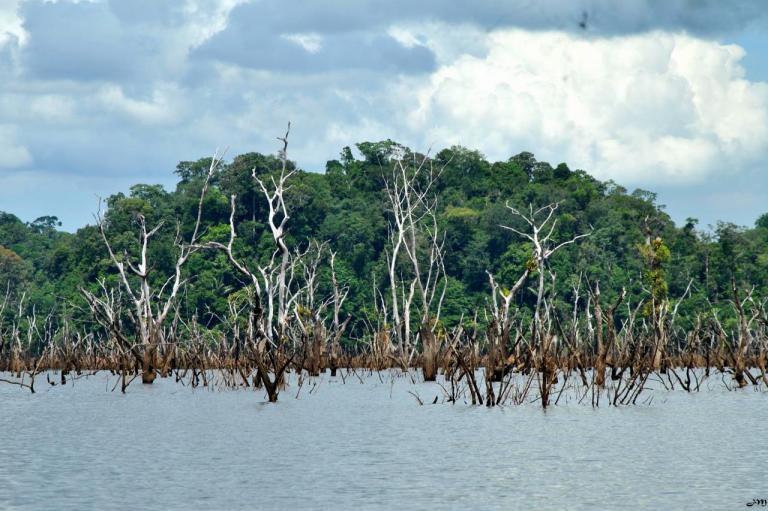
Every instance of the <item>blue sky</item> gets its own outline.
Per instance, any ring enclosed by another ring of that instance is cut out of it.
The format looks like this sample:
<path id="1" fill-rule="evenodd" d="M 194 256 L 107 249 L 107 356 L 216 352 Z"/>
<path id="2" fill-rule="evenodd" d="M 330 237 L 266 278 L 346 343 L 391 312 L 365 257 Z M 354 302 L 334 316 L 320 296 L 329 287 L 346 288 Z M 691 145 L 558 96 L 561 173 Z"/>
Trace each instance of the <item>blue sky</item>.
<path id="1" fill-rule="evenodd" d="M 390 138 L 420 150 L 462 144 L 496 160 L 527 150 L 554 164 L 562 161 L 628 187 L 654 190 L 676 221 L 696 216 L 704 226 L 720 219 L 748 225 L 768 209 L 768 18 L 765 0 L 626 0 L 619 3 L 607 0 L 479 0 L 472 2 L 381 0 L 176 0 L 48 1 L 0 0 L 0 197 L 0 208 L 28 221 L 42 215 L 58 215 L 70 231 L 91 221 L 98 199 L 140 182 L 173 185 L 176 162 L 210 155 L 217 147 L 229 146 L 230 157 L 246 151 L 274 152 L 278 135 L 289 120 L 294 124 L 289 155 L 305 170 L 319 170 L 347 144 Z"/>

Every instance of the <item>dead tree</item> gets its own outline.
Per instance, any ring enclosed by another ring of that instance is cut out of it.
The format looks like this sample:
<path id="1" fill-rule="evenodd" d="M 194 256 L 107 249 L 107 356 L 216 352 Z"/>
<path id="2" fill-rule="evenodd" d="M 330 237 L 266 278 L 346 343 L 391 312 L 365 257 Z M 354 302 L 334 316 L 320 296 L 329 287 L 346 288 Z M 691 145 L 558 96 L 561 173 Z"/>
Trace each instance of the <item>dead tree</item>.
<path id="1" fill-rule="evenodd" d="M 391 218 L 389 228 L 390 249 L 387 254 L 392 317 L 394 322 L 394 335 L 405 367 L 409 365 L 416 352 L 416 340 L 412 332 L 412 312 L 414 308 L 418 318 L 418 337 L 421 341 L 424 377 L 426 381 L 434 381 L 437 371 L 441 340 L 436 332 L 447 283 L 443 258 L 444 235 L 439 228 L 436 215 L 437 203 L 433 187 L 442 170 L 436 170 L 430 157 L 412 155 L 413 162 L 405 162 L 400 154 L 391 158 L 392 172 L 385 180 L 385 186 Z"/>
<path id="2" fill-rule="evenodd" d="M 513 300 L 528 278 L 530 271 L 527 267 L 509 291 L 501 287 L 495 280 L 492 274 L 488 272 L 491 291 L 491 319 L 487 332 L 487 350 L 486 381 L 501 381 L 505 373 L 508 362 L 513 362 L 507 358 L 507 351 L 510 347 L 511 317 L 511 308 Z"/>
<path id="3" fill-rule="evenodd" d="M 759 307 L 750 317 L 745 310 L 745 306 L 748 302 L 752 302 L 752 292 L 749 292 L 744 300 L 740 299 L 737 286 L 734 277 L 731 282 L 733 298 L 733 306 L 737 314 L 739 325 L 737 339 L 734 344 L 733 357 L 734 378 L 740 388 L 747 386 L 747 378 L 755 385 L 758 383 L 749 370 L 747 366 L 747 358 L 751 347 L 753 343 L 752 339 L 751 324 L 759 317 L 760 313 Z"/>
<path id="4" fill-rule="evenodd" d="M 297 284 L 296 279 L 304 253 L 296 252 L 292 254 L 286 243 L 285 238 L 289 215 L 284 196 L 289 188 L 288 181 L 295 171 L 288 169 L 287 149 L 290 123 L 284 137 L 277 137 L 283 143 L 279 153 L 281 166 L 279 175 L 268 180 L 261 179 L 253 169 L 252 177 L 258 184 L 269 207 L 267 222 L 276 248 L 266 263 L 249 263 L 239 258 L 234 249 L 234 243 L 237 236 L 235 223 L 236 195 L 230 196 L 229 240 L 225 243 L 210 241 L 204 246 L 224 251 L 233 268 L 246 278 L 251 288 L 250 296 L 250 311 L 247 333 L 247 343 L 253 356 L 253 361 L 257 367 L 256 384 L 266 389 L 270 403 L 277 401 L 279 390 L 287 369 L 305 345 L 308 333 L 300 319 L 302 299 L 308 296 L 308 286 Z M 310 286 L 314 291 L 314 283 Z"/>
<path id="5" fill-rule="evenodd" d="M 528 212 L 522 212 L 506 203 L 506 207 L 517 217 L 523 220 L 526 226 L 524 231 L 508 226 L 500 226 L 528 240 L 532 245 L 531 257 L 526 265 L 529 270 L 538 272 L 538 284 L 536 292 L 536 300 L 531 328 L 531 343 L 536 369 L 541 373 L 540 388 L 542 404 L 545 408 L 548 404 L 548 392 L 556 376 L 550 372 L 552 365 L 549 359 L 549 354 L 552 342 L 555 337 L 547 328 L 543 320 L 545 291 L 545 272 L 554 280 L 554 275 L 549 268 L 548 262 L 552 255 L 562 248 L 590 235 L 591 232 L 576 235 L 565 241 L 557 243 L 553 240 L 557 221 L 554 215 L 560 204 L 555 202 L 535 210 L 530 204 Z"/>
<path id="6" fill-rule="evenodd" d="M 303 288 L 298 299 L 298 306 L 295 310 L 296 323 L 300 330 L 304 348 L 302 365 L 311 376 L 318 376 L 324 369 L 323 363 L 326 350 L 325 344 L 327 337 L 326 328 L 324 322 L 324 314 L 333 297 L 321 301 L 318 296 L 319 274 L 327 249 L 326 244 L 311 240 L 305 253 L 295 252 L 303 272 Z"/>
<path id="7" fill-rule="evenodd" d="M 6 297 L 0 305 L 0 347 L 8 345 L 3 351 L 7 352 L 8 361 L 5 368 L 9 373 L 8 378 L 0 372 L 0 383 L 11 384 L 28 389 L 31 393 L 35 393 L 35 377 L 45 368 L 50 367 L 50 361 L 54 349 L 53 338 L 53 333 L 50 328 L 50 314 L 47 318 L 42 333 L 39 327 L 39 321 L 34 306 L 30 313 L 24 314 L 25 300 L 24 293 L 18 301 L 16 314 L 9 326 L 5 325 L 4 312 L 9 303 L 10 293 L 6 293 Z"/>
<path id="8" fill-rule="evenodd" d="M 349 286 L 340 286 L 338 281 L 335 264 L 336 252 L 330 250 L 330 264 L 333 293 L 332 302 L 333 310 L 331 326 L 329 334 L 328 360 L 331 371 L 331 376 L 335 376 L 339 365 L 339 360 L 341 349 L 340 341 L 351 319 L 349 315 L 345 318 L 343 322 L 340 322 L 340 315 L 343 304 L 347 297 L 349 292 Z"/>
<path id="9" fill-rule="evenodd" d="M 96 216 L 100 233 L 112 263 L 120 276 L 120 287 L 132 305 L 132 314 L 124 315 L 115 302 L 115 293 L 101 281 L 101 296 L 84 288 L 81 290 L 96 320 L 128 351 L 134 355 L 141 370 L 143 383 L 151 384 L 157 376 L 158 362 L 158 349 L 164 342 L 164 325 L 177 300 L 178 294 L 184 283 L 183 268 L 189 259 L 199 248 L 198 241 L 201 234 L 201 225 L 203 202 L 211 180 L 223 157 L 217 150 L 212 159 L 199 198 L 196 220 L 189 240 L 183 241 L 178 225 L 175 243 L 178 253 L 173 274 L 167 277 L 160 289 L 153 288 L 153 267 L 148 258 L 148 250 L 151 239 L 163 228 L 163 221 L 148 229 L 145 217 L 139 213 L 136 218 L 139 228 L 138 257 L 134 258 L 127 251 L 122 254 L 116 254 L 109 239 L 107 221 L 99 211 Z M 124 327 L 125 321 L 133 324 L 135 341 L 129 339 Z"/>
<path id="10" fill-rule="evenodd" d="M 279 156 L 281 163 L 281 171 L 278 179 L 271 178 L 271 188 L 267 187 L 262 179 L 256 175 L 256 169 L 252 170 L 252 175 L 260 187 L 269 207 L 268 222 L 274 241 L 280 253 L 280 265 L 277 274 L 277 295 L 278 333 L 283 334 L 282 329 L 285 325 L 287 320 L 287 293 L 286 276 L 290 260 L 290 252 L 285 241 L 286 227 L 289 217 L 285 201 L 285 194 L 289 187 L 285 184 L 295 171 L 288 171 L 288 160 L 287 156 L 288 138 L 290 131 L 290 122 L 285 135 L 277 138 L 282 142 L 283 146 L 279 152 Z M 277 221 L 278 215 L 281 219 Z"/>
<path id="11" fill-rule="evenodd" d="M 623 288 L 616 301 L 608 310 L 604 318 L 600 298 L 599 282 L 596 281 L 593 294 L 596 328 L 597 354 L 594 369 L 594 380 L 599 389 L 605 385 L 605 375 L 607 354 L 613 347 L 616 337 L 615 322 L 614 318 L 617 310 L 626 297 L 626 290 Z M 605 322 L 607 339 L 604 342 L 604 336 L 603 325 Z"/>

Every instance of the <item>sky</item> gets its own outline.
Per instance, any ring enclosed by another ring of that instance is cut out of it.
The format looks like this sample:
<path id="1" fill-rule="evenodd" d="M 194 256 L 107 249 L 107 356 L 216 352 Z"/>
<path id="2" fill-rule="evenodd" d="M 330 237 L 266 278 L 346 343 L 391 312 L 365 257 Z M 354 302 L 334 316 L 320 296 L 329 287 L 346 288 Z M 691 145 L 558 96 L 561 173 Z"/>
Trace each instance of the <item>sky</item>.
<path id="1" fill-rule="evenodd" d="M 461 144 L 500 161 L 525 150 L 554 165 L 561 162 L 627 187 L 653 190 L 676 222 L 695 216 L 703 227 L 722 219 L 749 226 L 768 209 L 768 4 L 765 0 L 477 0 L 470 2 L 439 0 L 145 0 L 79 1 L 0 0 L 0 208 L 28 221 L 44 215 L 58 215 L 67 231 L 93 222 L 99 199 L 138 183 L 162 184 L 173 190 L 175 163 L 208 156 L 226 146 L 230 157 L 249 151 L 273 153 L 288 121 L 292 122 L 289 155 L 304 170 L 319 171 L 347 145 L 390 138 L 421 152 Z"/>

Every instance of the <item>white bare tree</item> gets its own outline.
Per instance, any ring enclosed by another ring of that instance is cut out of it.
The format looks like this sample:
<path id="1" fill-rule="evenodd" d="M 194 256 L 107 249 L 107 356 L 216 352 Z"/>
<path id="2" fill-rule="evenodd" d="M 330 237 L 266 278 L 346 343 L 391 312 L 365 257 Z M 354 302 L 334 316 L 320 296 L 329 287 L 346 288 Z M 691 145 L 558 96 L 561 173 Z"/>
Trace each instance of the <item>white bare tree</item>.
<path id="1" fill-rule="evenodd" d="M 319 298 L 319 271 L 329 251 L 326 243 L 312 241 L 303 249 L 290 250 L 285 238 L 290 217 L 285 195 L 290 188 L 289 181 L 296 171 L 290 169 L 287 153 L 290 122 L 285 135 L 277 138 L 283 143 L 278 155 L 281 162 L 279 175 L 264 179 L 253 170 L 252 176 L 258 185 L 268 206 L 267 223 L 274 242 L 274 251 L 265 263 L 244 261 L 235 251 L 237 232 L 235 221 L 237 195 L 230 196 L 229 238 L 226 242 L 210 241 L 203 246 L 223 251 L 234 269 L 244 276 L 252 290 L 249 294 L 251 309 L 248 335 L 258 368 L 258 376 L 266 388 L 271 402 L 277 399 L 278 386 L 284 372 L 294 357 L 303 353 L 304 361 L 311 373 L 318 373 L 321 367 L 321 355 L 328 336 L 325 315 L 333 304 L 333 337 L 337 342 L 348 322 L 339 323 L 339 312 L 349 290 L 338 286 L 334 266 L 335 254 L 331 253 L 331 264 L 334 292 L 330 297 Z"/>
<path id="2" fill-rule="evenodd" d="M 529 264 L 538 271 L 537 299 L 534 314 L 534 327 L 540 327 L 542 302 L 544 298 L 545 273 L 549 271 L 548 264 L 550 257 L 562 248 L 590 235 L 591 232 L 576 235 L 565 241 L 558 243 L 552 239 L 558 221 L 554 216 L 560 204 L 555 202 L 534 210 L 531 204 L 528 212 L 522 212 L 506 203 L 506 207 L 517 217 L 523 220 L 528 227 L 524 232 L 513 227 L 502 225 L 501 227 L 510 231 L 532 242 L 532 252 Z"/>
<path id="3" fill-rule="evenodd" d="M 258 184 L 269 207 L 267 221 L 276 247 L 268 261 L 263 264 L 248 264 L 235 254 L 234 245 L 237 234 L 235 219 L 237 195 L 230 195 L 229 238 L 226 243 L 210 240 L 204 247 L 217 249 L 225 252 L 231 265 L 253 285 L 254 309 L 257 315 L 261 333 L 274 345 L 283 336 L 294 312 L 291 306 L 296 304 L 299 295 L 292 284 L 294 272 L 302 256 L 300 252 L 292 254 L 285 241 L 289 216 L 284 196 L 290 187 L 287 183 L 295 171 L 289 170 L 287 153 L 290 122 L 284 137 L 277 137 L 283 143 L 279 153 L 281 164 L 279 176 L 265 180 L 257 176 L 255 168 L 252 172 L 252 177 Z"/>
<path id="4" fill-rule="evenodd" d="M 416 351 L 416 343 L 411 330 L 412 310 L 417 309 L 419 330 L 426 362 L 432 365 L 425 370 L 425 379 L 434 379 L 436 367 L 432 368 L 439 349 L 434 333 L 439 320 L 447 283 L 443 255 L 445 236 L 440 230 L 437 220 L 437 201 L 434 188 L 443 168 L 435 169 L 433 160 L 427 156 L 410 156 L 411 161 L 404 161 L 403 154 L 398 153 L 391 157 L 392 172 L 385 180 L 385 187 L 391 218 L 389 228 L 390 249 L 387 254 L 392 317 L 394 322 L 394 333 L 401 354 L 409 363 Z"/>
<path id="5" fill-rule="evenodd" d="M 503 225 L 501 227 L 511 231 L 532 243 L 531 257 L 526 264 L 526 272 L 538 271 L 538 282 L 532 327 L 531 345 L 535 366 L 540 373 L 539 388 L 543 406 L 547 407 L 549 394 L 554 378 L 549 352 L 557 338 L 549 332 L 549 312 L 550 306 L 545 299 L 545 274 L 549 274 L 554 290 L 555 274 L 550 270 L 548 262 L 551 256 L 564 247 L 590 235 L 591 231 L 587 233 L 579 234 L 559 243 L 553 240 L 558 220 L 554 216 L 559 206 L 558 202 L 552 203 L 535 210 L 530 204 L 527 212 L 522 212 L 506 203 L 506 206 L 514 215 L 522 220 L 526 226 L 525 230 Z"/>
<path id="6" fill-rule="evenodd" d="M 286 281 L 286 276 L 290 261 L 290 252 L 285 241 L 286 227 L 289 217 L 285 201 L 285 194 L 289 188 L 286 184 L 287 180 L 293 175 L 294 171 L 288 171 L 288 160 L 287 156 L 288 140 L 291 126 L 288 122 L 288 127 L 284 136 L 277 139 L 282 142 L 283 146 L 279 152 L 279 157 L 281 161 L 281 171 L 278 179 L 271 178 L 271 187 L 266 186 L 263 180 L 256 175 L 256 170 L 252 170 L 252 175 L 259 185 L 262 192 L 268 203 L 269 209 L 268 222 L 275 243 L 280 253 L 280 266 L 277 275 L 278 320 L 281 331 L 287 320 L 288 308 L 288 301 Z"/>
<path id="7" fill-rule="evenodd" d="M 142 369 L 142 382 L 149 384 L 155 380 L 158 367 L 157 350 L 165 341 L 164 327 L 167 319 L 177 302 L 179 292 L 185 282 L 183 275 L 183 267 L 200 247 L 198 243 L 201 233 L 201 224 L 203 203 L 212 178 L 223 158 L 217 149 L 211 161 L 200 194 L 193 232 L 188 240 L 182 240 L 179 224 L 177 228 L 175 243 L 178 253 L 173 272 L 158 289 L 152 286 L 154 268 L 149 259 L 148 251 L 151 239 L 163 228 L 163 221 L 149 229 L 143 214 L 136 215 L 139 228 L 138 257 L 133 257 L 126 250 L 121 254 L 116 253 L 109 239 L 107 225 L 100 208 L 96 216 L 99 231 L 113 265 L 119 273 L 121 291 L 128 297 L 133 309 L 128 317 L 135 331 L 135 343 L 126 337 L 123 323 L 126 319 L 115 298 L 116 294 L 101 281 L 99 294 L 80 288 L 96 320 L 119 341 L 122 347 L 136 356 Z"/>

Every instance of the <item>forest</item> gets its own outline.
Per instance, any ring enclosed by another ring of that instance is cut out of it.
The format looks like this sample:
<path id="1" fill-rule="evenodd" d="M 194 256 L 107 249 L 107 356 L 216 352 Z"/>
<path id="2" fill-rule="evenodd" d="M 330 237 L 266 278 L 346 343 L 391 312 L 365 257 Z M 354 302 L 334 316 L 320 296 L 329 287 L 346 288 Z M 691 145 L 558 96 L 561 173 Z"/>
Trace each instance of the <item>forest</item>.
<path id="1" fill-rule="evenodd" d="M 768 213 L 748 228 L 725 222 L 703 228 L 694 217 L 677 227 L 652 192 L 594 179 L 587 171 L 540 161 L 527 151 L 493 163 L 477 151 L 457 146 L 422 154 L 390 140 L 345 146 L 321 173 L 304 171 L 289 159 L 287 132 L 277 154 L 246 153 L 229 158 L 220 154 L 177 164 L 175 190 L 142 183 L 104 199 L 94 223 L 69 234 L 60 230 L 57 216 L 44 216 L 26 224 L 10 212 L 0 213 L 0 285 L 4 292 L 0 324 L 0 367 L 23 377 L 41 370 L 109 369 L 123 376 L 123 390 L 140 373 L 145 384 L 184 368 L 197 384 L 209 368 L 231 368 L 231 385 L 263 385 L 275 401 L 283 371 L 306 369 L 311 374 L 347 366 L 421 368 L 426 381 L 441 373 L 472 395 L 472 402 L 491 404 L 512 398 L 504 379 L 510 373 L 534 374 L 544 406 L 559 374 L 579 373 L 584 386 L 604 387 L 607 367 L 619 383 L 627 367 L 635 382 L 614 390 L 613 404 L 636 399 L 645 377 L 655 372 L 687 367 L 687 376 L 673 375 L 686 390 L 693 387 L 690 369 L 717 366 L 740 386 L 765 380 L 765 298 L 768 294 Z M 474 371 L 485 367 L 485 384 L 474 380 Z"/>

